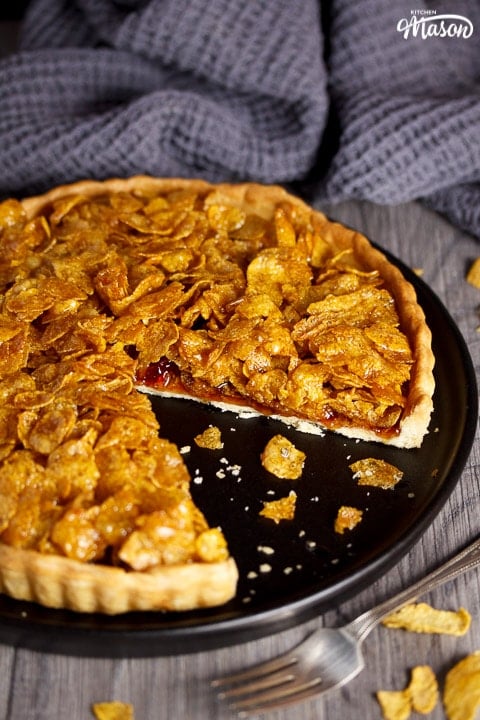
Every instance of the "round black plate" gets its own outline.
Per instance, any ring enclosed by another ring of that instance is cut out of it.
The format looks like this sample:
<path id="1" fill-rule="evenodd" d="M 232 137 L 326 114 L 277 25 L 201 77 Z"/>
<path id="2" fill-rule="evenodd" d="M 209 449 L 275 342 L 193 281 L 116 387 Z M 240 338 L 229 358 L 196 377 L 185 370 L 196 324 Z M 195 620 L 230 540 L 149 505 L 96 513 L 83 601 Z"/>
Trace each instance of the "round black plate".
<path id="1" fill-rule="evenodd" d="M 454 322 L 433 292 L 400 262 L 392 258 L 415 287 L 433 335 L 433 348 L 436 356 L 434 409 L 430 430 L 420 449 L 402 450 L 375 443 L 357 442 L 329 432 L 322 437 L 301 433 L 271 419 L 260 417 L 245 419 L 189 401 L 152 398 L 165 437 L 191 449 L 184 457 L 193 477 L 192 493 L 212 525 L 221 524 L 239 568 L 240 576 L 237 597 L 220 608 L 183 613 L 131 613 L 113 617 L 54 610 L 0 596 L 0 641 L 44 651 L 93 656 L 151 656 L 198 651 L 245 641 L 285 629 L 342 602 L 381 575 L 400 559 L 430 524 L 451 493 L 466 462 L 474 437 L 478 412 L 478 400 L 475 376 L 468 350 Z M 303 477 L 296 481 L 279 480 L 262 469 L 259 456 L 267 441 L 278 432 L 290 438 L 307 456 Z M 357 486 L 348 465 L 362 457 L 384 458 L 405 472 L 402 481 L 391 491 Z M 265 501 L 285 496 L 293 488 L 297 494 L 296 519 L 276 524 L 258 515 Z M 341 504 L 353 505 L 364 510 L 363 520 L 354 531 L 340 535 L 333 531 L 333 521 Z M 212 423 L 221 428 L 225 447 L 220 451 L 201 450 L 192 438 Z"/>

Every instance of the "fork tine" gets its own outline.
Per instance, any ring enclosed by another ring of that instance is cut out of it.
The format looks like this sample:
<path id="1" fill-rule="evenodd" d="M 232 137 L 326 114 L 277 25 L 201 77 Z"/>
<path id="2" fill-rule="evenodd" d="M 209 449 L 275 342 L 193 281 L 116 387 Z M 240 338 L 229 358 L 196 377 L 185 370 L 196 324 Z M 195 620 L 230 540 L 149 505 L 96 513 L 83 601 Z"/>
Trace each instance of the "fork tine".
<path id="1" fill-rule="evenodd" d="M 281 670 L 272 674 L 248 681 L 247 683 L 237 684 L 219 693 L 219 698 L 233 698 L 248 695 L 263 690 L 269 690 L 294 681 L 295 677 L 292 673 L 288 673 L 288 666 L 286 671 Z"/>
<path id="2" fill-rule="evenodd" d="M 275 672 L 283 670 L 297 663 L 297 658 L 291 653 L 287 653 L 270 661 L 260 663 L 244 670 L 223 677 L 217 678 L 211 681 L 211 686 L 220 688 L 225 686 L 229 686 L 253 680 L 270 675 Z"/>
<path id="3" fill-rule="evenodd" d="M 287 684 L 283 687 L 276 686 L 248 697 L 229 703 L 229 708 L 237 713 L 241 717 L 248 717 L 249 715 L 267 711 L 293 704 L 310 699 L 321 692 L 321 678 L 315 678 L 305 683 L 293 682 Z"/>

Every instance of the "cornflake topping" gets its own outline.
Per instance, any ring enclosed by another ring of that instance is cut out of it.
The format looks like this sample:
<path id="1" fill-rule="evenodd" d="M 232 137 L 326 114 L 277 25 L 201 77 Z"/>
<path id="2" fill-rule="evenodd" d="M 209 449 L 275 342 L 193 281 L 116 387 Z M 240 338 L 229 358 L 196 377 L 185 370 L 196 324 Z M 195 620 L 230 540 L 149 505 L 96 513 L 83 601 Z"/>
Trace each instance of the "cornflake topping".
<path id="1" fill-rule="evenodd" d="M 286 200 L 277 204 L 270 218 L 240 209 L 217 189 L 200 190 L 108 192 L 98 195 L 66 195 L 50 202 L 37 217 L 29 218 L 22 203 L 10 199 L 0 204 L 1 255 L 0 260 L 0 461 L 0 538 L 3 543 L 87 562 L 110 562 L 141 571 L 160 564 L 223 560 L 229 554 L 220 531 L 210 532 L 206 521 L 189 496 L 190 478 L 177 448 L 159 436 L 159 425 L 146 397 L 135 390 L 141 384 L 181 391 L 206 399 L 246 399 L 262 408 L 310 419 L 334 428 L 352 424 L 393 436 L 404 409 L 412 359 L 409 343 L 400 329 L 395 304 L 377 271 L 363 271 L 350 250 L 338 252 L 330 247 L 315 216 Z M 294 515 L 295 493 L 275 505 L 274 520 Z"/>

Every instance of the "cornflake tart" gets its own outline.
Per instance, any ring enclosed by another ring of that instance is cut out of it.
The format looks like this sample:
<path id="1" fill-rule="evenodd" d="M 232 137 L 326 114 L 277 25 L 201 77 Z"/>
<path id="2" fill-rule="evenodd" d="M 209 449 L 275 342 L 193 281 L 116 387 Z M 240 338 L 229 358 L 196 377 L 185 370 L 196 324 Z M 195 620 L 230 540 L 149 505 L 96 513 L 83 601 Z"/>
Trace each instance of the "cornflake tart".
<path id="1" fill-rule="evenodd" d="M 1 257 L 0 366 L 0 590 L 14 597 L 81 611 L 115 613 L 141 609 L 181 610 L 224 603 L 236 593 L 237 569 L 220 528 L 210 528 L 189 492 L 190 477 L 176 446 L 162 438 L 147 393 L 189 396 L 221 407 L 272 415 L 307 431 L 333 430 L 352 437 L 408 447 L 419 447 L 426 432 L 432 408 L 433 379 L 430 334 L 412 288 L 397 269 L 361 235 L 331 221 L 279 187 L 248 184 L 214 186 L 199 180 L 157 179 L 141 176 L 123 180 L 78 182 L 20 202 L 12 199 L 0 204 Z"/>

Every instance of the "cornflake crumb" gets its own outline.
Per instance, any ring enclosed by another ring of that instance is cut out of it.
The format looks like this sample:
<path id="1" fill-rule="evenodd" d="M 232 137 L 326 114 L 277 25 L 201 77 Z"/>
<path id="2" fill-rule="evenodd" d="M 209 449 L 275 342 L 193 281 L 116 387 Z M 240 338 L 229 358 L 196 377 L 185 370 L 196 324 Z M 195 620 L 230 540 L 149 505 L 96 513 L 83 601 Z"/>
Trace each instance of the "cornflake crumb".
<path id="1" fill-rule="evenodd" d="M 352 530 L 361 522 L 363 515 L 363 511 L 351 506 L 341 506 L 338 511 L 334 524 L 334 531 L 339 534 L 343 534 L 347 530 Z"/>
<path id="2" fill-rule="evenodd" d="M 258 574 L 254 571 L 250 571 L 247 575 L 247 579 L 256 579 L 258 576 Z"/>
<path id="3" fill-rule="evenodd" d="M 270 439 L 261 454 L 261 463 L 266 470 L 279 478 L 293 480 L 297 479 L 301 476 L 306 456 L 303 452 L 297 449 L 288 439 L 283 436 L 278 434 Z"/>
<path id="4" fill-rule="evenodd" d="M 290 491 L 288 496 L 276 500 L 268 501 L 263 503 L 264 507 L 260 512 L 260 515 L 272 520 L 277 524 L 282 520 L 290 520 L 294 519 L 297 495 L 294 491 Z"/>
<path id="5" fill-rule="evenodd" d="M 368 485 L 385 489 L 393 489 L 403 476 L 403 472 L 396 467 L 381 459 L 373 458 L 370 457 L 359 460 L 349 465 L 353 473 L 353 478 L 358 480 L 358 485 Z"/>
<path id="6" fill-rule="evenodd" d="M 209 426 L 204 432 L 196 436 L 195 436 L 194 440 L 197 445 L 202 448 L 214 450 L 222 449 L 224 445 L 221 439 L 221 432 L 219 428 L 215 426 Z"/>
<path id="7" fill-rule="evenodd" d="M 184 455 L 190 453 L 191 449 L 191 447 L 190 445 L 186 445 L 182 447 L 179 449 L 180 454 Z"/>
<path id="8" fill-rule="evenodd" d="M 260 565 L 259 569 L 261 573 L 268 573 L 272 571 L 272 566 L 267 563 L 264 563 Z"/>
<path id="9" fill-rule="evenodd" d="M 257 548 L 258 551 L 263 553 L 267 555 L 273 555 L 275 551 L 272 547 L 268 546 L 261 546 L 260 544 Z"/>

